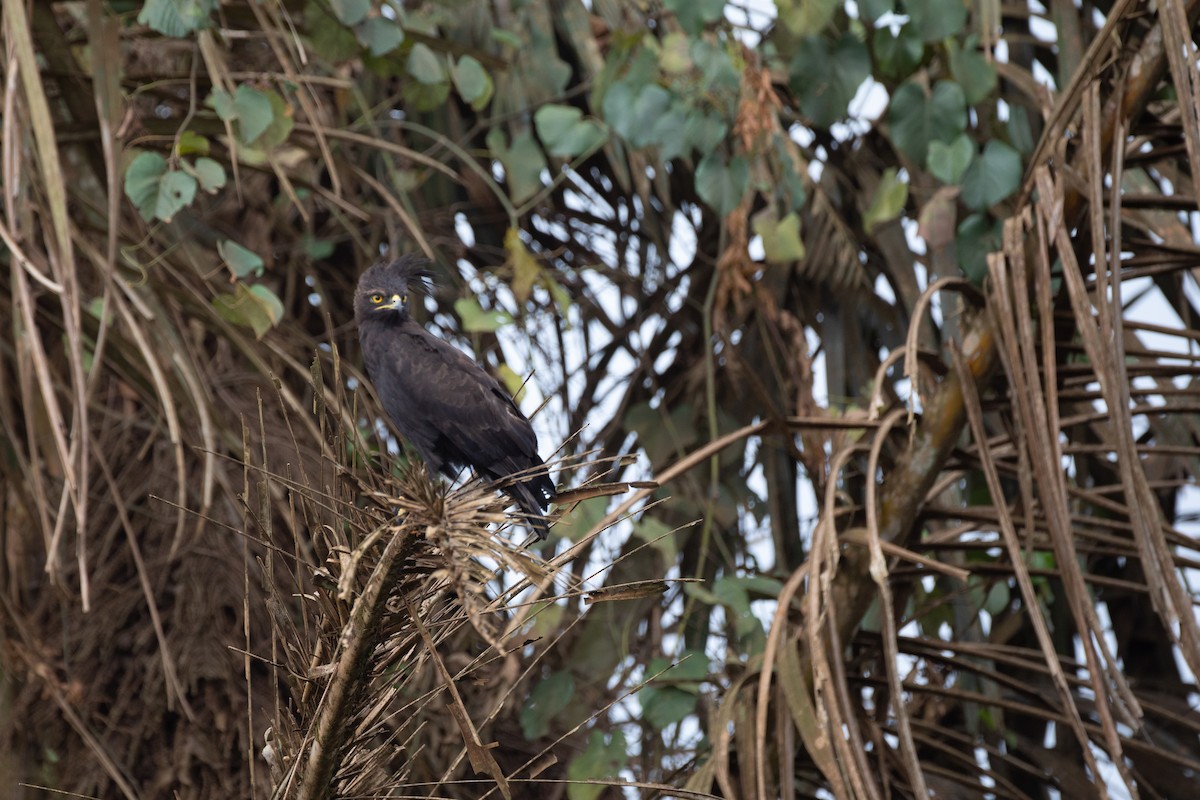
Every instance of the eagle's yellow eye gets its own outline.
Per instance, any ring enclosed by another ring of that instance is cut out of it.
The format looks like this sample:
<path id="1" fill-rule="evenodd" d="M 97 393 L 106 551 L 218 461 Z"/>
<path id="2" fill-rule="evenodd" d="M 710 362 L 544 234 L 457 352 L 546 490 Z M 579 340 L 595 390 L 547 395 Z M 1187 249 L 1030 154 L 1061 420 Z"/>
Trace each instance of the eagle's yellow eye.
<path id="1" fill-rule="evenodd" d="M 384 300 L 384 296 L 379 293 L 375 293 L 370 296 L 370 302 L 373 304 L 381 304 Z"/>
<path id="2" fill-rule="evenodd" d="M 408 300 L 408 295 L 404 294 L 401 299 L 401 303 L 403 304 L 407 304 Z"/>

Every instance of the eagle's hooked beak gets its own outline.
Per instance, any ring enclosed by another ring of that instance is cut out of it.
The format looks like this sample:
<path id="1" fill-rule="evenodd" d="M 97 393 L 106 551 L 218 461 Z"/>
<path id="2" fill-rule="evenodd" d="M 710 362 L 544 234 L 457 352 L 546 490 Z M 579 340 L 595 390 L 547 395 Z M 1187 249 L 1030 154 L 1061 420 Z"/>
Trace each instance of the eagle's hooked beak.
<path id="1" fill-rule="evenodd" d="M 381 309 L 398 310 L 407 303 L 407 295 L 393 294 L 386 303 L 380 307 Z"/>

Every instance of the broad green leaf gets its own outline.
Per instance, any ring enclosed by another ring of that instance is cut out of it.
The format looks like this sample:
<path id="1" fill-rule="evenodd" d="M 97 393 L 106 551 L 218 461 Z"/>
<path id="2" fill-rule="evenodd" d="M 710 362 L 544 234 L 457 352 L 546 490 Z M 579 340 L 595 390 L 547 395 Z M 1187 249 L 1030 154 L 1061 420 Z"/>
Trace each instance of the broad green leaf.
<path id="1" fill-rule="evenodd" d="M 492 28 L 489 33 L 490 39 L 513 49 L 518 49 L 522 46 L 522 42 L 519 36 L 513 32 L 502 28 Z"/>
<path id="2" fill-rule="evenodd" d="M 225 186 L 227 178 L 224 167 L 218 162 L 209 158 L 201 157 L 195 160 L 194 166 L 190 170 L 198 180 L 200 189 L 213 195 Z M 186 169 L 187 164 L 183 162 Z"/>
<path id="3" fill-rule="evenodd" d="M 308 39 L 313 49 L 325 60 L 335 64 L 357 57 L 360 52 L 360 46 L 354 33 L 336 18 L 328 12 L 328 7 L 324 0 L 309 0 L 305 10 L 305 28 L 308 34 Z"/>
<path id="4" fill-rule="evenodd" d="M 664 563 L 673 564 L 677 554 L 677 533 L 672 533 L 672 529 L 659 520 L 649 516 L 644 516 L 633 524 L 633 535 L 648 543 L 662 554 Z"/>
<path id="5" fill-rule="evenodd" d="M 329 0 L 329 4 L 339 21 L 346 26 L 354 26 L 361 22 L 366 16 L 370 7 L 370 0 Z"/>
<path id="6" fill-rule="evenodd" d="M 539 683 L 532 691 L 520 715 L 520 724 L 526 740 L 532 741 L 546 735 L 550 729 L 550 722 L 569 704 L 574 693 L 574 680 L 569 672 L 562 671 L 553 673 Z"/>
<path id="7" fill-rule="evenodd" d="M 951 73 L 963 90 L 966 101 L 969 105 L 974 105 L 984 100 L 997 85 L 997 74 L 995 68 L 978 48 L 978 35 L 968 37 L 961 48 L 953 38 L 946 42 Z"/>
<path id="8" fill-rule="evenodd" d="M 223 89 L 218 87 L 213 89 L 206 101 L 206 105 L 212 107 L 220 119 L 224 121 L 232 121 L 236 119 L 237 115 L 232 96 L 228 92 Z"/>
<path id="9" fill-rule="evenodd" d="M 642 708 L 642 719 L 655 730 L 662 731 L 670 725 L 681 721 L 696 711 L 697 694 L 672 686 L 648 687 L 639 692 L 638 698 Z"/>
<path id="10" fill-rule="evenodd" d="M 965 26 L 967 14 L 967 4 L 961 0 L 906 0 L 905 7 L 912 23 L 926 42 L 936 42 L 960 33 Z"/>
<path id="11" fill-rule="evenodd" d="M 969 135 L 961 134 L 948 144 L 938 141 L 931 142 L 929 146 L 927 165 L 930 172 L 943 183 L 953 185 L 959 182 L 975 156 L 975 146 Z"/>
<path id="12" fill-rule="evenodd" d="M 977 211 L 982 211 L 1010 196 L 1020 187 L 1024 172 L 1020 155 L 1013 147 L 999 140 L 988 141 L 981 155 L 972 162 L 962 180 L 962 200 L 967 207 Z"/>
<path id="13" fill-rule="evenodd" d="M 233 99 L 233 108 L 238 121 L 240 138 L 245 144 L 252 144 L 270 125 L 274 117 L 271 99 L 266 93 L 246 84 L 241 84 L 236 89 Z"/>
<path id="14" fill-rule="evenodd" d="M 510 195 L 514 203 L 523 203 L 542 189 L 542 172 L 547 167 L 542 149 L 530 134 L 522 133 L 515 137 L 510 146 L 505 145 L 503 130 L 499 126 L 491 128 L 486 138 L 487 146 L 500 161 L 504 168 Z"/>
<path id="15" fill-rule="evenodd" d="M 825 37 L 815 36 L 805 37 L 797 42 L 794 56 L 789 66 L 790 83 L 796 92 L 802 112 L 818 126 L 826 127 L 846 116 L 849 104 L 863 82 L 870 74 L 870 56 L 865 46 L 854 34 L 847 33 L 831 44 Z"/>
<path id="16" fill-rule="evenodd" d="M 913 25 L 904 23 L 894 35 L 887 26 L 876 29 L 873 35 L 873 53 L 880 71 L 885 76 L 893 80 L 901 80 L 910 76 L 920 63 L 924 52 L 925 44 Z"/>
<path id="17" fill-rule="evenodd" d="M 570 541 L 578 541 L 604 519 L 608 505 L 608 499 L 601 497 L 582 500 L 565 520 L 566 524 L 556 525 L 553 529 L 553 533 L 558 533 Z"/>
<path id="18" fill-rule="evenodd" d="M 666 112 L 672 101 L 671 92 L 656 84 L 649 84 L 637 89 L 622 81 L 613 85 L 605 96 L 602 108 L 606 121 L 633 146 L 639 148 L 658 143 L 652 137 L 653 123 Z"/>
<path id="19" fill-rule="evenodd" d="M 715 149 L 726 137 L 728 130 L 728 123 L 718 115 L 707 111 L 696 110 L 689 114 L 686 126 L 684 130 L 684 138 L 689 147 L 701 153 L 708 153 Z"/>
<path id="20" fill-rule="evenodd" d="M 140 152 L 130 163 L 125 172 L 124 190 L 143 218 L 149 221 L 154 220 L 160 182 L 167 168 L 165 159 L 159 152 Z"/>
<path id="21" fill-rule="evenodd" d="M 956 246 L 959 264 L 966 277 L 979 286 L 987 273 L 986 255 L 997 250 L 1001 247 L 1002 226 L 1000 222 L 985 214 L 973 214 L 965 219 L 959 224 L 956 239 Z"/>
<path id="22" fill-rule="evenodd" d="M 167 223 L 181 209 L 196 199 L 197 180 L 177 169 L 167 169 L 167 160 L 155 152 L 142 152 L 133 160 L 125 171 L 125 192 L 137 207 L 139 213 L 147 223 L 157 218 Z"/>
<path id="23" fill-rule="evenodd" d="M 606 138 L 606 132 L 595 121 L 582 119 L 582 111 L 576 107 L 556 104 L 545 104 L 534 113 L 535 126 L 539 137 L 551 156 L 566 158 L 584 154 L 599 146 Z"/>
<path id="24" fill-rule="evenodd" d="M 744 157 L 736 156 L 727 160 L 724 154 L 719 151 L 714 151 L 703 158 L 697 166 L 695 174 L 695 183 L 697 192 L 701 199 L 721 216 L 728 214 L 740 203 L 749 180 L 749 167 Z"/>
<path id="25" fill-rule="evenodd" d="M 259 285 L 249 288 L 244 283 L 238 282 L 231 293 L 221 294 L 213 299 L 212 304 L 219 315 L 224 319 L 234 324 L 250 327 L 254 331 L 257 338 L 260 338 L 282 319 L 282 305 L 272 291 L 266 287 Z"/>
<path id="26" fill-rule="evenodd" d="M 504 242 L 505 248 L 513 273 L 511 288 L 518 302 L 524 303 L 529 299 L 532 289 L 541 273 L 541 269 L 537 261 L 528 250 L 523 241 L 518 230 L 509 228 L 505 235 Z"/>
<path id="27" fill-rule="evenodd" d="M 917 81 L 911 80 L 898 87 L 893 95 L 889 108 L 890 136 L 894 145 L 908 158 L 916 164 L 924 164 L 930 141 L 950 142 L 965 130 L 967 121 L 966 104 L 961 87 L 950 81 L 940 81 L 934 88 L 931 96 L 927 96 L 924 87 Z"/>
<path id="28" fill-rule="evenodd" d="M 294 112 L 290 104 L 278 92 L 268 89 L 265 93 L 270 104 L 272 114 L 270 123 L 264 132 L 253 142 L 256 147 L 267 149 L 274 148 L 286 141 L 294 127 Z"/>
<path id="29" fill-rule="evenodd" d="M 865 20 L 873 22 L 886 14 L 895 10 L 895 0 L 858 0 L 858 8 L 860 13 Z"/>
<path id="30" fill-rule="evenodd" d="M 726 46 L 699 36 L 692 42 L 691 57 L 693 61 L 702 71 L 702 84 L 709 96 L 724 93 L 730 97 L 732 103 L 732 96 L 739 90 L 743 76 L 740 67 L 735 66 Z M 734 110 L 731 105 L 729 110 L 732 115 Z"/>
<path id="31" fill-rule="evenodd" d="M 191 130 L 187 130 L 182 133 L 179 138 L 176 147 L 176 154 L 181 156 L 198 154 L 201 155 L 207 155 L 210 151 L 210 143 L 207 138 Z"/>
<path id="32" fill-rule="evenodd" d="M 226 263 L 236 278 L 244 279 L 250 276 L 261 276 L 263 272 L 264 262 L 257 254 L 232 240 L 225 239 L 218 242 L 218 253 Z"/>
<path id="33" fill-rule="evenodd" d="M 458 299 L 454 305 L 455 310 L 462 321 L 464 331 L 471 332 L 493 332 L 513 320 L 507 312 L 497 310 L 489 311 L 483 310 L 478 301 L 472 297 Z"/>
<path id="34" fill-rule="evenodd" d="M 864 227 L 867 233 L 871 233 L 877 225 L 897 218 L 903 210 L 908 198 L 908 185 L 899 179 L 897 169 L 890 166 L 883 174 L 877 187 L 870 206 L 864 214 Z"/>
<path id="35" fill-rule="evenodd" d="M 403 43 L 405 36 L 401 27 L 391 20 L 383 17 L 369 17 L 356 26 L 355 33 L 359 42 L 368 49 L 372 56 L 379 57 L 393 51 Z"/>
<path id="36" fill-rule="evenodd" d="M 690 38 L 684 33 L 675 31 L 666 35 L 662 42 L 662 47 L 659 57 L 659 63 L 663 71 L 668 74 L 681 74 L 690 70 L 694 65 L 690 55 Z"/>
<path id="37" fill-rule="evenodd" d="M 1025 107 L 1018 105 L 1009 105 L 1009 118 L 1006 126 L 1011 144 L 1020 152 L 1025 155 L 1031 154 L 1035 145 L 1030 124 L 1028 113 Z"/>
<path id="38" fill-rule="evenodd" d="M 446 67 L 442 59 L 426 44 L 419 42 L 413 45 L 406 63 L 406 67 L 409 75 L 420 83 L 428 85 L 443 83 L 447 77 Z"/>
<path id="39" fill-rule="evenodd" d="M 738 635 L 744 637 L 762 631 L 762 623 L 753 615 L 750 605 L 749 586 L 744 578 L 737 576 L 724 576 L 713 582 L 712 591 L 729 611 L 731 620 Z"/>
<path id="40" fill-rule="evenodd" d="M 494 92 L 493 80 L 477 59 L 469 55 L 465 55 L 456 62 L 451 71 L 451 76 L 456 89 L 461 97 L 466 102 L 476 111 L 482 110 L 491 99 Z"/>
<path id="41" fill-rule="evenodd" d="M 250 287 L 250 291 L 263 305 L 266 309 L 273 325 L 277 324 L 283 319 L 284 309 L 282 303 L 276 294 L 268 287 L 262 284 L 257 284 Z"/>
<path id="42" fill-rule="evenodd" d="M 306 234 L 302 239 L 305 255 L 312 260 L 321 260 L 330 257 L 334 251 L 334 242 L 326 239 L 318 239 Z"/>
<path id="43" fill-rule="evenodd" d="M 606 736 L 601 730 L 593 730 L 587 748 L 572 760 L 567 769 L 567 778 L 578 783 L 567 783 L 567 800 L 596 800 L 608 789 L 602 783 L 585 783 L 581 781 L 594 781 L 608 779 L 617 780 L 628 759 L 628 750 L 626 740 L 619 729 Z"/>
<path id="44" fill-rule="evenodd" d="M 209 17 L 215 7 L 217 0 L 147 0 L 137 16 L 137 21 L 164 35 L 177 38 L 186 36 L 208 25 Z"/>
<path id="45" fill-rule="evenodd" d="M 833 0 L 776 0 L 778 17 L 792 34 L 800 36 L 812 36 L 823 32 L 833 18 L 834 13 L 841 4 Z"/>
<path id="46" fill-rule="evenodd" d="M 771 262 L 782 263 L 797 261 L 804 257 L 805 250 L 800 234 L 800 219 L 794 211 L 779 220 L 774 209 L 766 208 L 753 216 L 752 223 L 754 232 L 761 237 L 766 259 Z"/>
<path id="47" fill-rule="evenodd" d="M 663 5 L 674 13 L 681 27 L 688 33 L 694 35 L 700 33 L 705 25 L 720 20 L 724 12 L 726 0 L 664 0 Z"/>

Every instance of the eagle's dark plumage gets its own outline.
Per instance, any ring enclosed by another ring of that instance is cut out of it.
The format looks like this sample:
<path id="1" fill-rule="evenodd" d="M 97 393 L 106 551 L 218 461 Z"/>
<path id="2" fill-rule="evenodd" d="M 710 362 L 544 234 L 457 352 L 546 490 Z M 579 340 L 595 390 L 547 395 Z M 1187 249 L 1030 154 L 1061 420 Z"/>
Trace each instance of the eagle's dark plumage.
<path id="1" fill-rule="evenodd" d="M 353 302 L 367 372 L 391 420 L 427 463 L 431 473 L 440 472 L 453 479 L 461 467 L 468 466 L 489 479 L 502 480 L 518 473 L 535 472 L 516 480 L 504 489 L 529 516 L 536 534 L 544 540 L 548 526 L 541 516 L 555 496 L 555 486 L 545 472 L 531 425 L 502 386 L 463 352 L 430 334 L 408 314 L 410 289 L 421 289 L 428 278 L 424 260 L 408 256 L 375 264 L 361 275 Z"/>

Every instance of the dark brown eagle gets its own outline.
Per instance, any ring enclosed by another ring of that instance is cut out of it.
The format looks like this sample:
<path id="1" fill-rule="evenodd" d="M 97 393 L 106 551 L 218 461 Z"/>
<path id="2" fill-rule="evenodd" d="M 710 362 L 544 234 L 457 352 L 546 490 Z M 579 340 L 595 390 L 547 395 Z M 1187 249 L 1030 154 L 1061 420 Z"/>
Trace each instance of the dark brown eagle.
<path id="1" fill-rule="evenodd" d="M 537 438 L 530 424 L 502 385 L 464 353 L 429 333 L 409 313 L 410 289 L 422 289 L 429 277 L 424 260 L 409 256 L 374 264 L 359 278 L 354 304 L 366 370 L 385 409 L 399 431 L 424 459 L 431 473 L 440 472 L 453 480 L 463 467 L 470 467 L 481 475 L 497 481 L 519 476 L 503 488 L 526 514 L 540 540 L 546 537 L 547 524 L 542 514 L 557 494 L 538 452 Z"/>

